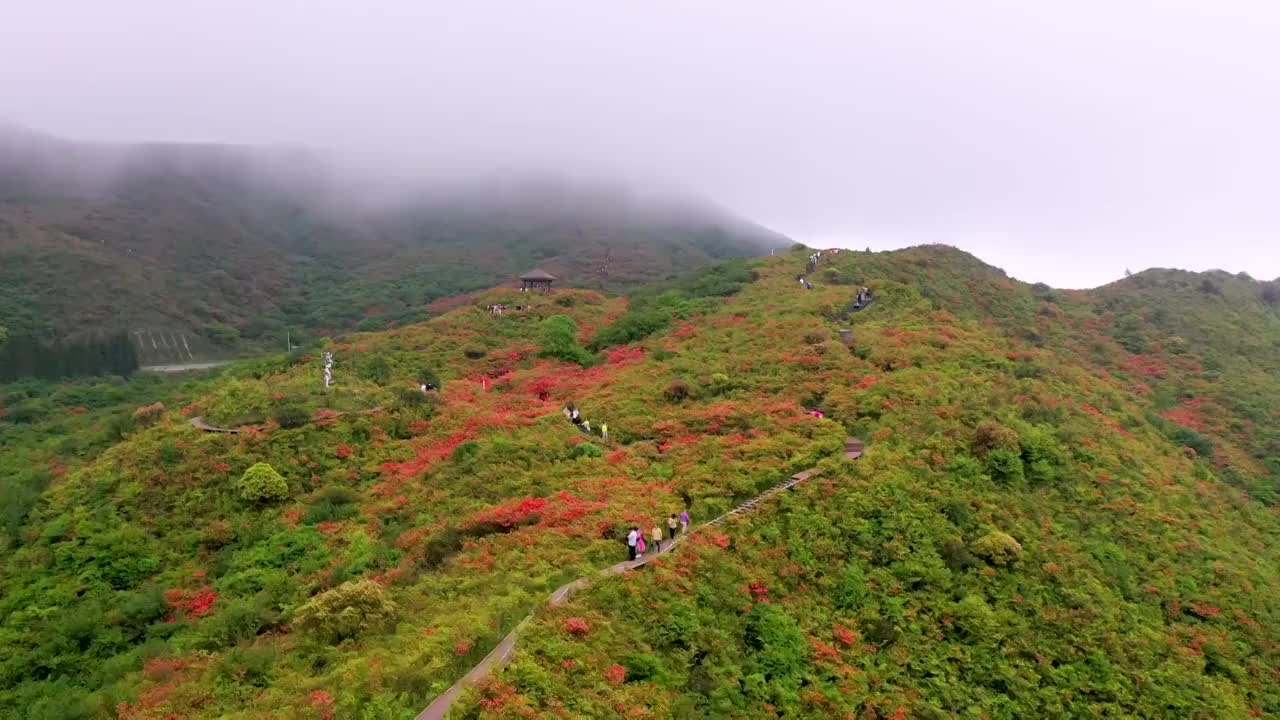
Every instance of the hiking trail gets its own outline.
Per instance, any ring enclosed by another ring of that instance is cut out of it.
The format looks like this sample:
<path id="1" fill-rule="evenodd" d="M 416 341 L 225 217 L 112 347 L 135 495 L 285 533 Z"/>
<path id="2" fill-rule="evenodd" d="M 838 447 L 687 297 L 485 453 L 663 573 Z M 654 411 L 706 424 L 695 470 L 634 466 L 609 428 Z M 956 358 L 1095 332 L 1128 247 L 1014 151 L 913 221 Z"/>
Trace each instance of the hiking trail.
<path id="1" fill-rule="evenodd" d="M 533 611 L 519 623 L 470 671 L 441 694 L 416 716 L 416 720 L 443 720 L 459 694 L 466 688 L 483 680 L 493 671 L 505 667 L 515 646 L 519 632 L 535 617 Z M 731 517 L 738 516 L 757 509 L 761 502 L 820 474 L 820 469 L 812 468 L 794 474 L 755 497 L 716 518 L 688 529 L 679 537 L 669 542 L 664 550 L 652 553 L 652 557 L 641 558 L 633 561 L 623 561 L 599 571 L 599 575 L 607 576 L 622 573 L 647 564 L 653 557 L 673 551 L 692 533 L 701 528 L 718 526 Z M 562 604 L 576 591 L 590 584 L 592 576 L 584 576 L 563 585 L 550 595 L 547 605 L 552 608 Z M 864 442 L 854 437 L 847 437 L 843 456 L 855 460 L 863 455 Z"/>

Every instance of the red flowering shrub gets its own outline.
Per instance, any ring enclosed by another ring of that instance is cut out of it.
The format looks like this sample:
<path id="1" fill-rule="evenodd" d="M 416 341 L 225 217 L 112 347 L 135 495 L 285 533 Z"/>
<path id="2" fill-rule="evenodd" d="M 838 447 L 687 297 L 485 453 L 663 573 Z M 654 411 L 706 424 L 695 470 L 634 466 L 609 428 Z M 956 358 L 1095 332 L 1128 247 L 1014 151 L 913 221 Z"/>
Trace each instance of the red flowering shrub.
<path id="1" fill-rule="evenodd" d="M 189 618 L 197 618 L 202 617 L 210 613 L 213 605 L 219 595 L 207 586 L 193 591 L 189 591 L 177 588 L 167 590 L 164 594 L 165 599 L 171 608 Z"/>
<path id="2" fill-rule="evenodd" d="M 588 621 L 582 618 L 576 617 L 565 619 L 563 624 L 563 628 L 565 632 L 571 635 L 579 637 L 583 637 L 590 633 L 591 627 Z"/>
<path id="3" fill-rule="evenodd" d="M 606 679 L 611 685 L 620 686 L 625 682 L 626 674 L 626 669 L 622 665 L 614 663 L 605 672 Z"/>

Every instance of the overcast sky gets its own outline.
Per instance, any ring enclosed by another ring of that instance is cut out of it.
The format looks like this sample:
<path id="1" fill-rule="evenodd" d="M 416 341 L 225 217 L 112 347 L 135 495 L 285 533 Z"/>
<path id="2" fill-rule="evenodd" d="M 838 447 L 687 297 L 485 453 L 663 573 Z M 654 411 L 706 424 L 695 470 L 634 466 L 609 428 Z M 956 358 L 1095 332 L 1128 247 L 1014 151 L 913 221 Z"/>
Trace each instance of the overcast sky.
<path id="1" fill-rule="evenodd" d="M 810 245 L 886 248 L 932 241 L 957 245 L 1025 280 L 1070 287 L 1093 286 L 1152 265 L 1245 271 L 1263 279 L 1280 276 L 1280 6 L 1275 0 L 844 0 L 833 2 L 534 0 L 304 0 L 44 0 L 7 3 L 0 26 L 0 117 L 72 139 L 216 141 L 301 144 L 489 165 L 530 163 L 667 179 Z"/>

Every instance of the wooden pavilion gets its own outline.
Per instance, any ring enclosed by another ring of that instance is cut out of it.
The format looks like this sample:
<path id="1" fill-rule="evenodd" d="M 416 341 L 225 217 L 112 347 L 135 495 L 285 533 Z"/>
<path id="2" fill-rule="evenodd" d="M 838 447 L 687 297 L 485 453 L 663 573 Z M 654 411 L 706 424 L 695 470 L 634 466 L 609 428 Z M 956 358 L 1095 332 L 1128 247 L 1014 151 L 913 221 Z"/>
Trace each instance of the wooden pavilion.
<path id="1" fill-rule="evenodd" d="M 539 290 L 546 292 L 551 290 L 552 284 L 557 278 L 543 270 L 539 269 L 533 269 L 519 276 L 521 283 L 521 289 L 526 291 L 533 290 Z"/>

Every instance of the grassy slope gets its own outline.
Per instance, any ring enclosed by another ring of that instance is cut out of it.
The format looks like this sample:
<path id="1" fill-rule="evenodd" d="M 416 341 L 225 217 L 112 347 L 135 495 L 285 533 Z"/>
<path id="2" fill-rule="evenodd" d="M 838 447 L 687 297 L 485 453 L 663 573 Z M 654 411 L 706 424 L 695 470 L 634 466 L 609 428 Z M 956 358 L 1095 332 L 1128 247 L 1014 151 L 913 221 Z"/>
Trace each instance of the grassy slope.
<path id="1" fill-rule="evenodd" d="M 1206 427 L 1215 455 L 1197 461 L 1175 443 L 1176 423 L 1160 416 L 1183 382 L 1223 389 L 1232 383 L 1170 356 L 1162 379 L 1113 340 L 1098 296 L 1045 295 L 953 251 L 930 248 L 878 255 L 843 253 L 809 293 L 793 282 L 804 253 L 758 261 L 760 278 L 734 297 L 676 303 L 685 318 L 588 370 L 536 357 L 537 318 L 563 312 L 575 316 L 584 339 L 624 315 L 626 302 L 582 291 L 536 300 L 529 317 L 496 317 L 467 306 L 421 326 L 357 337 L 337 349 L 339 386 L 325 395 L 316 358 L 244 365 L 183 408 L 55 482 L 0 571 L 1 709 L 37 717 L 322 717 L 404 717 L 441 691 L 554 586 L 617 558 L 619 529 L 652 522 L 692 500 L 694 517 L 708 517 L 787 472 L 819 462 L 826 478 L 641 574 L 601 583 L 562 609 L 540 613 L 505 678 L 470 697 L 461 715 L 754 717 L 865 714 L 1026 716 L 1119 714 L 1229 717 L 1280 710 L 1275 667 L 1276 520 L 1273 511 L 1220 480 L 1271 487 L 1257 440 Z M 288 627 L 292 612 L 311 595 L 354 577 L 377 577 L 400 607 L 396 630 L 331 647 Z M 266 416 L 279 402 L 302 403 L 322 421 L 303 428 L 230 436 L 197 433 L 184 422 L 194 412 L 218 421 Z M 237 498 L 233 480 L 260 459 L 270 462 L 290 480 L 291 500 L 259 509 Z M 610 425 L 616 444 L 592 452 L 557 412 L 566 399 Z M 836 315 L 855 289 L 834 281 L 863 281 L 877 290 L 877 304 L 852 318 L 853 348 L 835 342 Z M 965 549 L 996 528 L 1022 542 L 1022 559 L 1011 567 L 988 564 Z M 438 407 L 407 404 L 398 396 L 429 363 L 447 380 Z M 870 440 L 870 453 L 856 465 L 835 458 L 848 431 Z M 694 395 L 678 404 L 663 395 L 678 380 Z M 808 419 L 800 405 L 819 404 L 837 421 Z M 496 291 L 477 302 L 525 302 L 530 297 Z M 570 616 L 587 620 L 586 637 L 563 630 Z M 1216 417 L 1238 416 L 1225 399 Z"/>

